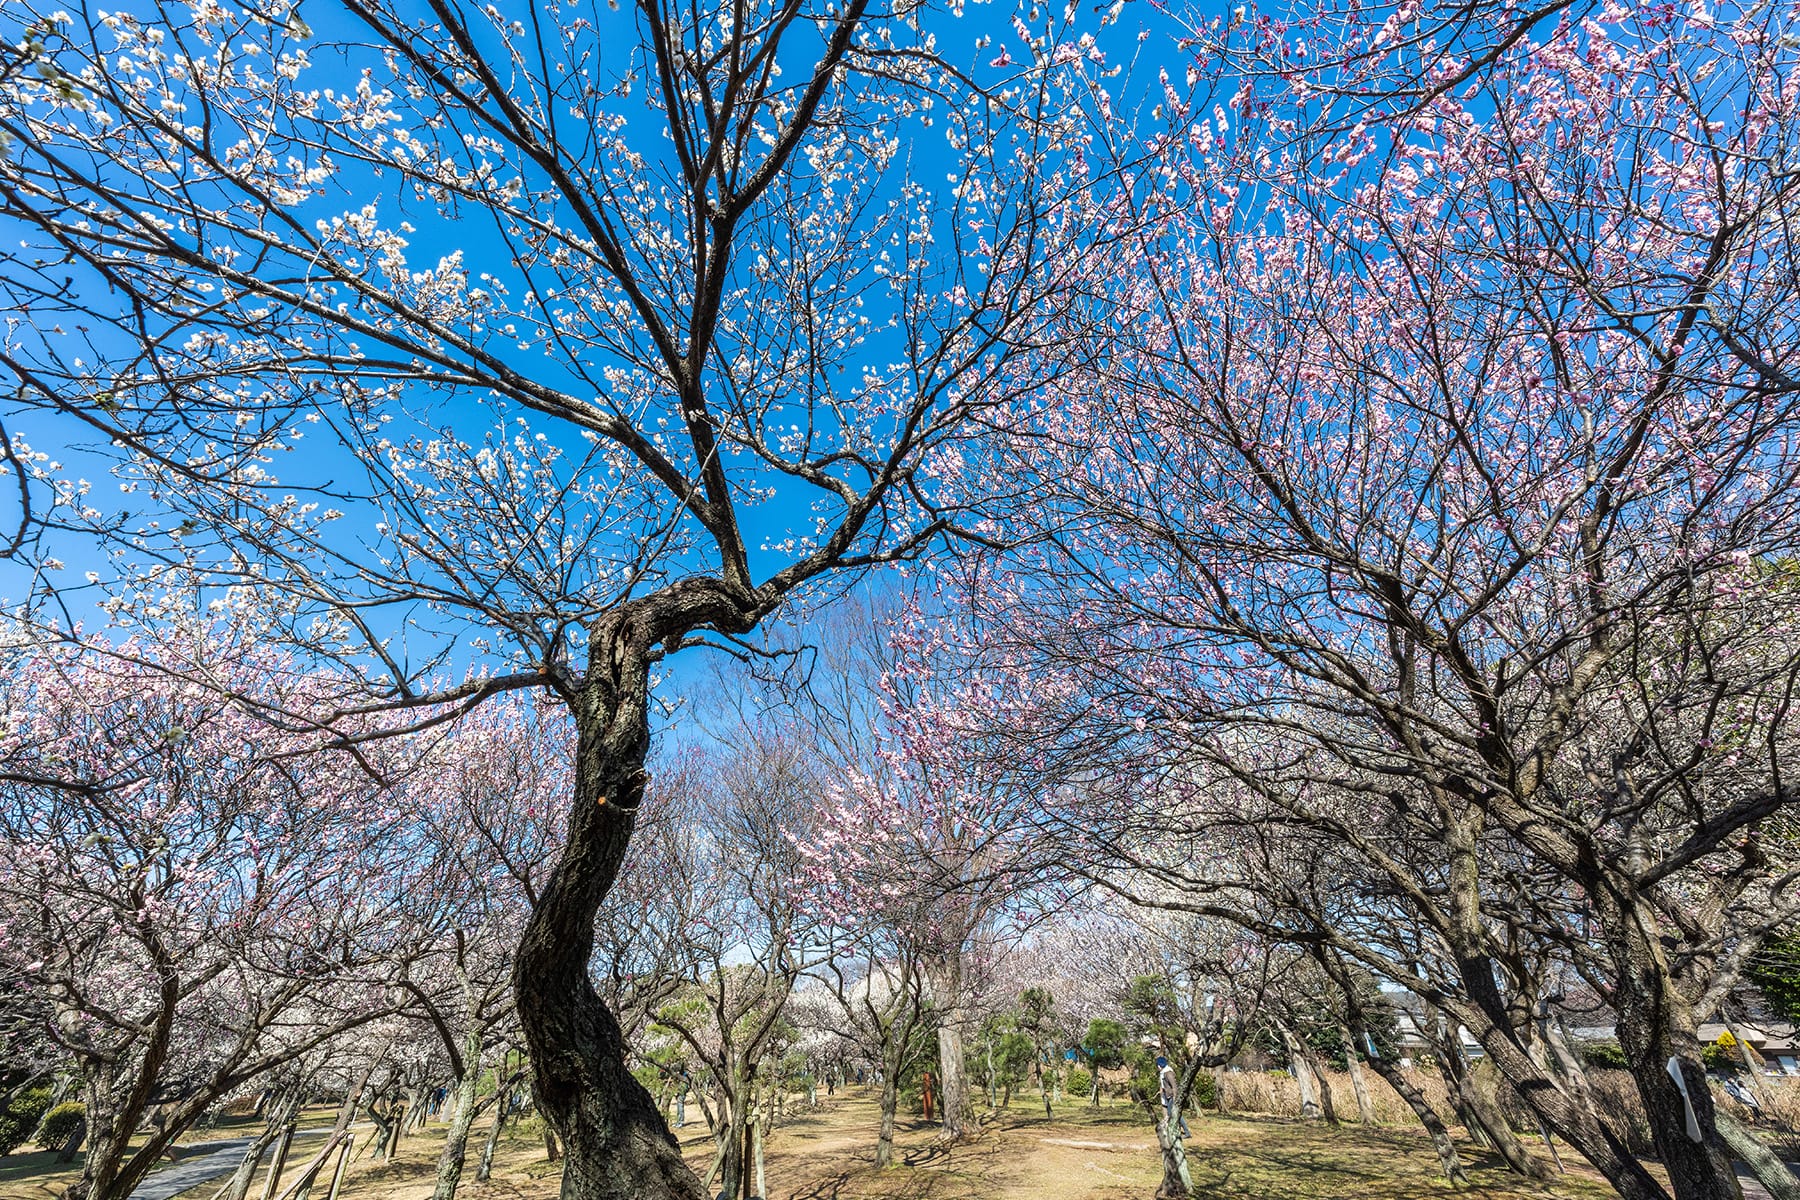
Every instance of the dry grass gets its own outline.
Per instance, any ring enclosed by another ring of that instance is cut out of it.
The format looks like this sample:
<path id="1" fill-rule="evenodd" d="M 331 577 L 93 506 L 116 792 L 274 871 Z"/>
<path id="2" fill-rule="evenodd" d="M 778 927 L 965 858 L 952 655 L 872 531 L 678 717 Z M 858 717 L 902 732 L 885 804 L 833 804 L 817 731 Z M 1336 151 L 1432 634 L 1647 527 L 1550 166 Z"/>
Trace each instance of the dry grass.
<path id="1" fill-rule="evenodd" d="M 1017 1100 L 1013 1109 L 990 1115 L 978 1136 L 948 1149 L 936 1143 L 935 1128 L 903 1118 L 897 1144 L 898 1167 L 878 1173 L 872 1165 L 876 1111 L 870 1098 L 854 1089 L 816 1110 L 797 1106 L 771 1139 L 767 1159 L 772 1200 L 1149 1200 L 1161 1176 L 1153 1135 L 1141 1112 L 1117 1100 L 1094 1108 L 1081 1101 L 1065 1102 L 1047 1122 L 1035 1097 Z M 1202 1194 L 1217 1200 L 1407 1200 L 1456 1194 L 1495 1200 L 1528 1197 L 1598 1200 L 1612 1192 L 1565 1152 L 1570 1172 L 1541 1187 L 1507 1175 L 1491 1157 L 1464 1144 L 1463 1152 L 1474 1168 L 1475 1187 L 1457 1194 L 1442 1183 L 1429 1145 L 1398 1095 L 1373 1073 L 1367 1076 L 1380 1127 L 1360 1129 L 1348 1075 L 1334 1072 L 1329 1079 L 1344 1128 L 1336 1130 L 1298 1120 L 1299 1092 L 1292 1078 L 1261 1072 L 1235 1072 L 1224 1077 L 1228 1117 L 1210 1114 L 1193 1122 L 1192 1169 Z M 548 1163 L 536 1122 L 527 1120 L 503 1137 L 492 1180 L 476 1184 L 471 1163 L 458 1200 L 554 1200 L 561 1165 Z M 435 1126 L 405 1139 L 391 1164 L 364 1157 L 353 1164 L 340 1200 L 428 1200 L 444 1130 Z M 76 1174 L 71 1168 L 55 1169 L 48 1152 L 0 1159 L 0 1200 L 54 1200 Z M 1643 1141 L 1635 1091 L 1625 1072 L 1592 1072 L 1604 1109 Z M 1800 1080 L 1769 1080 L 1771 1115 L 1800 1127 Z M 682 1132 L 683 1151 L 701 1172 L 710 1162 L 712 1139 L 697 1123 Z M 1416 1071 L 1412 1079 L 1441 1111 L 1450 1112 L 1436 1072 Z M 189 1142 L 203 1142 L 251 1132 L 248 1122 L 195 1133 Z M 306 1124 L 329 1123 L 331 1113 L 322 1109 L 307 1115 Z M 216 1184 L 187 1193 L 185 1200 L 207 1200 Z M 479 1153 L 479 1129 L 470 1159 Z"/>
<path id="2" fill-rule="evenodd" d="M 935 1129 L 916 1122 L 904 1123 L 897 1145 L 903 1164 L 885 1173 L 873 1169 L 874 1105 L 854 1096 L 832 1109 L 787 1126 L 772 1141 L 769 1158 L 770 1200 L 1120 1200 L 1152 1197 L 1161 1177 L 1160 1161 L 1145 1114 L 1124 1105 L 1095 1108 L 1076 1103 L 1062 1106 L 1050 1122 L 1031 1104 L 990 1116 L 977 1137 L 947 1150 L 935 1143 Z M 1366 1131 L 1350 1125 L 1335 1131 L 1295 1120 L 1210 1115 L 1192 1122 L 1191 1167 L 1199 1193 L 1215 1200 L 1402 1200 L 1458 1195 L 1497 1200 L 1528 1197 L 1598 1200 L 1613 1193 L 1589 1171 L 1576 1172 L 1545 1189 L 1507 1175 L 1494 1159 L 1466 1146 L 1475 1186 L 1459 1192 L 1443 1182 L 1428 1142 L 1414 1127 Z M 702 1138 L 690 1143 L 691 1158 L 702 1170 L 711 1146 Z"/>
<path id="3" fill-rule="evenodd" d="M 1761 1114 L 1754 1114 L 1717 1086 L 1712 1091 L 1721 1108 L 1754 1129 L 1785 1158 L 1800 1161 L 1800 1078 L 1765 1077 L 1763 1090 L 1769 1100 Z M 1601 1115 L 1630 1149 L 1641 1157 L 1652 1158 L 1656 1152 L 1632 1075 L 1619 1069 L 1589 1069 L 1588 1076 Z M 1283 1073 L 1240 1071 L 1225 1073 L 1222 1088 L 1227 1111 L 1298 1119 L 1301 1109 L 1297 1082 Z M 1409 1109 L 1387 1082 L 1372 1072 L 1365 1072 L 1377 1121 L 1382 1126 L 1412 1128 L 1416 1122 Z M 1489 1089 L 1515 1129 L 1526 1136 L 1538 1134 L 1537 1121 L 1508 1089 L 1496 1089 L 1487 1067 L 1477 1064 L 1476 1084 Z M 1409 1068 L 1407 1077 L 1446 1119 L 1454 1122 L 1454 1109 L 1438 1072 Z M 1325 1073 L 1340 1120 L 1357 1120 L 1354 1091 L 1347 1072 Z"/>
<path id="4" fill-rule="evenodd" d="M 990 1116 L 977 1135 L 953 1147 L 941 1146 L 924 1122 L 903 1120 L 897 1143 L 899 1166 L 880 1172 L 872 1166 L 876 1109 L 869 1097 L 854 1091 L 817 1110 L 796 1109 L 771 1139 L 767 1159 L 770 1200 L 1149 1200 L 1160 1179 L 1160 1162 L 1144 1114 L 1125 1105 L 1064 1104 L 1048 1122 L 1035 1101 Z M 1314 1124 L 1265 1117 L 1209 1116 L 1194 1122 L 1193 1171 L 1204 1194 L 1217 1200 L 1416 1200 L 1453 1194 L 1491 1200 L 1596 1200 L 1610 1193 L 1587 1173 L 1571 1174 L 1542 1189 L 1508 1176 L 1478 1152 L 1465 1148 L 1474 1167 L 1475 1187 L 1455 1193 L 1442 1182 L 1427 1141 L 1412 1128 L 1331 1131 Z M 493 1179 L 479 1185 L 466 1176 L 458 1200 L 554 1200 L 560 1165 L 548 1163 L 534 1123 L 525 1123 L 503 1137 Z M 406 1138 L 394 1163 L 360 1160 L 353 1165 L 340 1200 L 428 1200 L 442 1127 Z M 47 1200 L 55 1191 L 42 1176 L 0 1180 L 0 1200 Z M 683 1151 L 702 1172 L 710 1161 L 711 1141 L 703 1127 L 683 1130 Z M 213 1185 L 187 1193 L 190 1200 L 207 1200 Z"/>
<path id="5" fill-rule="evenodd" d="M 1298 1083 L 1286 1074 L 1257 1071 L 1225 1072 L 1222 1087 L 1226 1111 L 1298 1118 L 1301 1114 Z M 1408 1106 L 1386 1081 L 1372 1071 L 1363 1072 L 1378 1124 L 1410 1126 L 1417 1122 Z M 1353 1084 L 1347 1072 L 1326 1071 L 1324 1075 L 1336 1111 L 1342 1119 L 1355 1121 L 1358 1114 Z M 1408 1069 L 1407 1076 L 1440 1113 L 1449 1113 L 1444 1083 L 1436 1073 Z"/>
<path id="6" fill-rule="evenodd" d="M 1753 1113 L 1734 1100 L 1715 1089 L 1715 1097 L 1724 1108 L 1742 1122 L 1760 1130 L 1782 1156 L 1791 1161 L 1800 1161 L 1800 1077 L 1773 1078 L 1764 1077 L 1761 1092 L 1766 1099 L 1761 1114 Z"/>

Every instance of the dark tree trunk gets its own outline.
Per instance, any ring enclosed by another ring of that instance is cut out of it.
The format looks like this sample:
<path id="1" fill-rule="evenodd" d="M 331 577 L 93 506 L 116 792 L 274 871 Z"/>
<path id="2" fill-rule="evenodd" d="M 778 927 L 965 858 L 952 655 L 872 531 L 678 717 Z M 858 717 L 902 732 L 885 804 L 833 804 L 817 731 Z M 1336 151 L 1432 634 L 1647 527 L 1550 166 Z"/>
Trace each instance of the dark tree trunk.
<path id="1" fill-rule="evenodd" d="M 1678 1039 L 1663 1021 L 1645 1010 L 1660 1007 L 1654 1000 L 1640 995 L 1627 998 L 1622 985 L 1618 1034 L 1637 1086 L 1660 1160 L 1667 1171 L 1677 1200 L 1743 1200 L 1730 1152 L 1717 1130 L 1712 1097 L 1694 1038 Z M 1686 1098 L 1667 1067 L 1675 1060 L 1688 1090 Z M 1689 1135 L 1688 1110 L 1690 1103 L 1699 1135 L 1697 1140 Z"/>
<path id="2" fill-rule="evenodd" d="M 84 1117 L 76 1125 L 74 1129 L 57 1154 L 56 1162 L 60 1164 L 72 1163 L 87 1135 L 87 1123 Z"/>
<path id="3" fill-rule="evenodd" d="M 560 1192 L 564 1200 L 705 1200 L 701 1181 L 682 1159 L 679 1147 L 653 1097 L 628 1071 L 621 1025 L 593 988 L 587 969 L 594 945 L 594 918 L 623 864 L 647 781 L 644 765 L 649 748 L 647 712 L 650 655 L 659 635 L 634 627 L 648 615 L 628 606 L 593 629 L 588 676 L 573 701 L 577 739 L 573 803 L 563 855 L 525 925 L 513 977 L 519 1017 L 529 1047 L 538 1109 L 561 1137 L 567 1154 Z"/>
<path id="4" fill-rule="evenodd" d="M 1742 1200 L 1731 1153 L 1716 1126 L 1713 1101 L 1702 1062 L 1692 1009 L 1672 974 L 1661 939 L 1656 911 L 1636 893 L 1614 889 L 1595 889 L 1610 956 L 1619 966 L 1614 998 L 1619 1042 L 1635 1081 L 1657 1151 L 1678 1200 Z M 1680 1083 L 1670 1069 L 1679 1070 Z"/>
<path id="5" fill-rule="evenodd" d="M 1556 1133 L 1583 1155 L 1626 1200 L 1666 1200 L 1669 1194 L 1619 1138 L 1607 1128 L 1581 1098 L 1564 1091 L 1523 1049 L 1510 1030 L 1495 1023 L 1484 1004 L 1460 1005 L 1455 1018 L 1470 1029 L 1498 1071 L 1514 1086 L 1523 1102 Z"/>

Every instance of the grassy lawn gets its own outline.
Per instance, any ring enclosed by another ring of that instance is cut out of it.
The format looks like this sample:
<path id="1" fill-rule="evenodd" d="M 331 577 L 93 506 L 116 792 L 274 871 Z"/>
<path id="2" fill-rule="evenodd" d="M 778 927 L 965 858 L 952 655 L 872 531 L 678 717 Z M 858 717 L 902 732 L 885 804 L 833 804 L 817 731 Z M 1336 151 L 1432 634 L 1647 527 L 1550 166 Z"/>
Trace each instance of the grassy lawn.
<path id="1" fill-rule="evenodd" d="M 853 1091 L 816 1110 L 795 1109 L 770 1141 L 766 1163 L 772 1200 L 1149 1200 L 1162 1176 L 1152 1133 L 1140 1112 L 1124 1107 L 1062 1106 L 1048 1122 L 1036 1101 L 1019 1100 L 1011 1110 L 990 1115 L 977 1135 L 951 1148 L 936 1143 L 934 1127 L 903 1118 L 896 1146 L 899 1165 L 880 1173 L 872 1167 L 877 1111 L 870 1099 Z M 1508 1175 L 1491 1156 L 1462 1145 L 1474 1186 L 1455 1190 L 1441 1180 L 1429 1143 L 1414 1129 L 1330 1129 L 1287 1119 L 1208 1116 L 1194 1123 L 1190 1152 L 1198 1194 L 1211 1200 L 1410 1200 L 1454 1196 L 1496 1200 L 1539 1196 L 1548 1200 L 1601 1200 L 1613 1193 L 1589 1171 L 1576 1167 L 1542 1187 Z M 360 1159 L 349 1172 L 341 1200 L 427 1200 L 443 1130 L 441 1125 L 405 1139 L 395 1162 Z M 528 1127 L 503 1138 L 493 1179 L 482 1185 L 471 1180 L 477 1140 L 459 1200 L 553 1200 L 560 1167 L 545 1160 L 542 1142 Z M 0 1159 L 0 1200 L 52 1200 L 69 1173 L 44 1173 L 46 1154 Z M 710 1163 L 711 1139 L 703 1127 L 693 1124 L 681 1132 L 684 1151 L 699 1171 Z M 217 1140 L 240 1131 L 220 1128 L 196 1140 Z M 211 1186 L 186 1193 L 191 1200 L 208 1200 Z M 249 1194 L 260 1195 L 260 1178 Z"/>

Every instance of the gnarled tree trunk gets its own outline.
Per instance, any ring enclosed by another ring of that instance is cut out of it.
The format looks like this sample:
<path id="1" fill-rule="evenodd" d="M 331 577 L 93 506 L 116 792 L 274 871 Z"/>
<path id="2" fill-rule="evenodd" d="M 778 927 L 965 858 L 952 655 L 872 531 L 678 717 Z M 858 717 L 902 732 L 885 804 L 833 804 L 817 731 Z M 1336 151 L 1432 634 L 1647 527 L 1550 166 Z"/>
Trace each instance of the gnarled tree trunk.
<path id="1" fill-rule="evenodd" d="M 928 977 L 942 1017 L 937 1033 L 939 1056 L 938 1092 L 941 1125 L 940 1138 L 947 1140 L 959 1138 L 966 1132 L 969 1102 L 967 1094 L 963 1029 L 966 1018 L 962 995 L 964 984 L 961 942 L 963 931 L 957 928 L 944 933 L 950 948 L 930 969 Z"/>
<path id="2" fill-rule="evenodd" d="M 527 920 L 513 974 L 517 1011 L 529 1047 L 538 1109 L 561 1137 L 567 1154 L 560 1193 L 565 1200 L 706 1200 L 700 1179 L 687 1165 L 655 1099 L 627 1070 L 623 1029 L 593 987 L 587 970 L 594 946 L 594 919 L 623 864 L 647 781 L 649 672 L 653 649 L 667 632 L 654 627 L 652 611 L 626 604 L 590 631 L 589 671 L 572 703 L 577 736 L 573 798 L 566 843 L 558 864 Z"/>

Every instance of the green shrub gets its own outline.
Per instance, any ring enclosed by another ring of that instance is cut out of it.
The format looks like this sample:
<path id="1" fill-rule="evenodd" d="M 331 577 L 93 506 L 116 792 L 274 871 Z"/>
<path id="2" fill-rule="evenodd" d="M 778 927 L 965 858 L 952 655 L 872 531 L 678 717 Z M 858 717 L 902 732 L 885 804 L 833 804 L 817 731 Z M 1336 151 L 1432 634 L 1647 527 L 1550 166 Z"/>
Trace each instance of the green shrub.
<path id="1" fill-rule="evenodd" d="M 1218 1097 L 1217 1081 L 1213 1075 L 1203 1071 L 1194 1078 L 1189 1098 L 1193 1104 L 1203 1109 L 1210 1109 L 1216 1106 Z"/>
<path id="2" fill-rule="evenodd" d="M 85 1119 L 85 1105 L 77 1101 L 66 1101 L 46 1111 L 37 1130 L 36 1139 L 39 1145 L 48 1149 L 59 1148 L 68 1141 Z"/>
<path id="3" fill-rule="evenodd" d="M 1628 1068 L 1626 1057 L 1618 1044 L 1611 1042 L 1595 1042 L 1581 1045 L 1580 1054 L 1583 1064 L 1594 1069 L 1606 1069 L 1623 1070 Z"/>
<path id="4" fill-rule="evenodd" d="M 22 1145 L 36 1128 L 50 1104 L 51 1092 L 45 1088 L 27 1090 L 12 1098 L 0 1112 L 0 1155 L 9 1154 Z"/>
<path id="5" fill-rule="evenodd" d="M 1742 1069 L 1742 1062 L 1737 1042 L 1729 1031 L 1721 1033 L 1716 1041 L 1703 1046 L 1701 1055 L 1704 1066 L 1715 1071 L 1734 1072 Z"/>
<path id="6" fill-rule="evenodd" d="M 1077 1066 L 1068 1071 L 1064 1086 L 1064 1096 L 1070 1098 L 1086 1097 L 1091 1094 L 1093 1078 L 1090 1072 L 1085 1068 Z"/>

